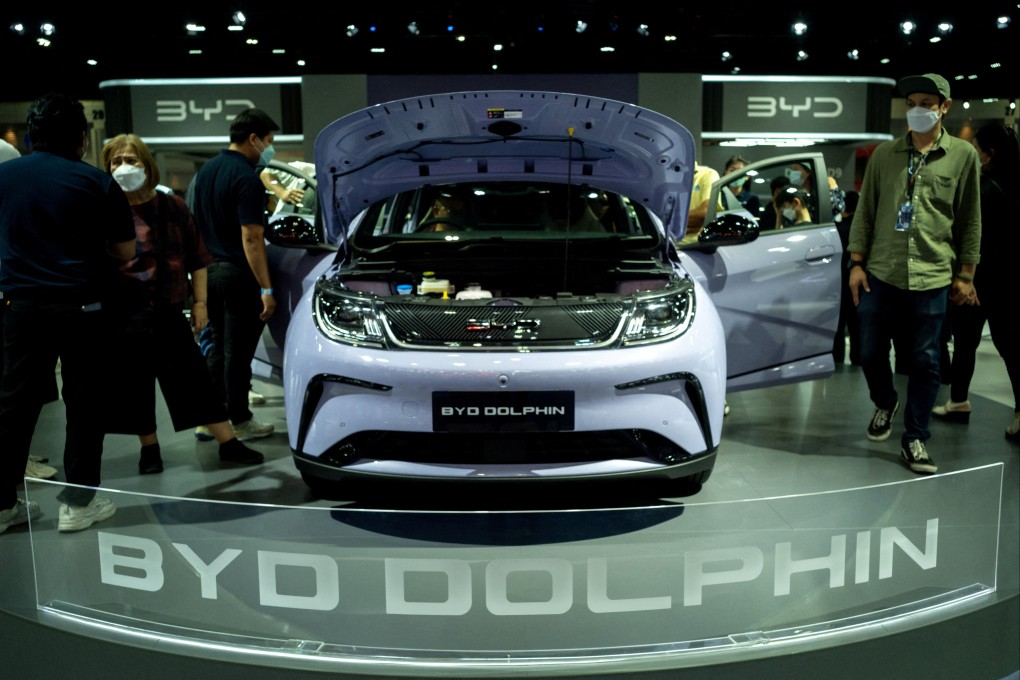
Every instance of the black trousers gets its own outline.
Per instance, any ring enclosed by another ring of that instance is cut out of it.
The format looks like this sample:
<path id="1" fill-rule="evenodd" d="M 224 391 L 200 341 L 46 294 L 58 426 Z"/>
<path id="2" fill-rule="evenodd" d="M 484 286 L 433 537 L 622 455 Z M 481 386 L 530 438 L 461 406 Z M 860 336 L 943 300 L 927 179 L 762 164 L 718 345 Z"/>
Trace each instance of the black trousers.
<path id="1" fill-rule="evenodd" d="M 216 397 L 225 403 L 229 420 L 236 425 L 251 419 L 252 413 L 248 406 L 248 394 L 252 377 L 251 364 L 265 325 L 260 318 L 262 303 L 259 285 L 247 263 L 217 261 L 208 267 L 208 309 L 213 338 L 213 346 L 206 358 Z"/>
<path id="2" fill-rule="evenodd" d="M 155 432 L 157 428 L 155 388 L 157 381 L 176 431 L 227 420 L 226 408 L 216 393 L 206 362 L 194 337 L 190 324 L 181 311 L 170 307 L 158 307 L 137 312 L 126 321 L 124 332 L 119 341 L 124 347 L 123 355 L 129 357 L 132 368 L 131 379 L 125 384 L 130 399 L 126 408 L 107 424 L 107 432 L 143 435 Z"/>
<path id="3" fill-rule="evenodd" d="M 57 360 L 61 364 L 62 393 L 66 411 L 66 435 L 64 451 L 64 471 L 67 483 L 89 487 L 99 486 L 103 440 L 102 413 L 109 406 L 100 387 L 111 382 L 111 368 L 116 375 L 117 367 L 108 362 L 108 320 L 102 310 L 84 311 L 82 302 L 11 298 L 9 293 L 4 302 L 4 371 L 0 389 L 0 508 L 9 508 L 16 503 L 16 487 L 22 481 L 36 424 L 43 405 L 51 401 Z M 93 488 L 66 487 L 59 496 L 61 501 L 76 506 L 86 506 L 96 493 Z"/>

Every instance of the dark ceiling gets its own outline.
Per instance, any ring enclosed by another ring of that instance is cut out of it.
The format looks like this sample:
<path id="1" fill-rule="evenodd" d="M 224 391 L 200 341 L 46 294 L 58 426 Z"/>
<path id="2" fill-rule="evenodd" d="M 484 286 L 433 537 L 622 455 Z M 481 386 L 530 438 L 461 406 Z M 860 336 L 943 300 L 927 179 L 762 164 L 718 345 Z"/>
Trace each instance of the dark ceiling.
<path id="1" fill-rule="evenodd" d="M 1016 62 L 1020 12 L 1016 2 L 981 2 L 944 12 L 933 9 L 935 3 L 883 3 L 879 9 L 867 8 L 865 3 L 818 3 L 805 9 L 792 9 L 776 2 L 698 4 L 669 3 L 584 1 L 549 2 L 335 2 L 317 9 L 319 3 L 259 2 L 158 4 L 111 2 L 93 4 L 5 3 L 0 12 L 0 55 L 5 65 L 3 96 L 8 101 L 30 100 L 48 90 L 62 89 L 82 99 L 102 98 L 99 82 L 116 79 L 275 76 L 340 73 L 392 74 L 439 73 L 593 73 L 680 72 L 709 74 L 873 76 L 897 79 L 912 73 L 935 71 L 950 79 L 955 100 L 1020 97 Z M 39 26 L 45 19 L 57 27 L 48 48 L 38 46 Z M 248 15 L 244 31 L 228 32 L 231 14 L 239 8 Z M 941 21 L 953 22 L 953 30 L 939 42 L 931 42 Z M 918 24 L 915 34 L 902 36 L 899 25 L 908 18 Z M 202 23 L 207 29 L 198 35 L 187 35 L 186 22 Z M 797 19 L 808 24 L 807 34 L 797 37 L 790 29 Z M 995 27 L 999 14 L 1012 15 L 1013 22 L 1005 29 Z M 24 36 L 5 29 L 16 21 L 25 23 Z M 588 23 L 583 34 L 574 30 L 578 20 Z M 360 29 L 352 38 L 345 35 L 350 24 Z M 408 32 L 409 23 L 418 22 L 419 35 Z M 807 60 L 797 61 L 797 50 L 807 52 Z M 847 57 L 851 49 L 859 52 L 857 61 Z M 647 36 L 638 33 L 640 24 L 647 24 Z M 733 55 L 728 62 L 720 58 L 725 50 Z"/>

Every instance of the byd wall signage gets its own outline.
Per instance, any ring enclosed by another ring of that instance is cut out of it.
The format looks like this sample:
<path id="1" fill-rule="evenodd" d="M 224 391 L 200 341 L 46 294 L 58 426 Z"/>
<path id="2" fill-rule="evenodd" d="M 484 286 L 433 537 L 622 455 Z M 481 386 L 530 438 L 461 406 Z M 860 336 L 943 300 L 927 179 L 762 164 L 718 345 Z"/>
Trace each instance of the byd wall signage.
<path id="1" fill-rule="evenodd" d="M 288 129 L 300 124 L 300 119 L 288 115 L 295 105 L 299 108 L 300 78 L 226 78 L 222 79 L 169 79 L 109 81 L 100 84 L 107 92 L 107 107 L 111 115 L 108 131 L 112 134 L 129 130 L 146 140 L 225 141 L 229 133 L 230 123 L 238 113 L 248 108 L 260 108 L 282 126 L 281 135 L 300 133 L 300 129 Z M 295 88 L 296 97 L 289 96 L 287 86 Z"/>

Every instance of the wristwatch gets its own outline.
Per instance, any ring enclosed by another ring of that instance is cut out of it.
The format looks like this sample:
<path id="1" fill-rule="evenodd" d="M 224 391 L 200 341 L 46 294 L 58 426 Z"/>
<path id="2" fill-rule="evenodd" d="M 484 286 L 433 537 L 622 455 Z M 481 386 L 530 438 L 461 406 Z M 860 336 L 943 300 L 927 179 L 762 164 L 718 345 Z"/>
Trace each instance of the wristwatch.
<path id="1" fill-rule="evenodd" d="M 864 268 L 866 264 L 866 261 L 862 259 L 860 260 L 856 260 L 852 258 L 848 258 L 846 267 L 848 272 L 858 265 Z"/>

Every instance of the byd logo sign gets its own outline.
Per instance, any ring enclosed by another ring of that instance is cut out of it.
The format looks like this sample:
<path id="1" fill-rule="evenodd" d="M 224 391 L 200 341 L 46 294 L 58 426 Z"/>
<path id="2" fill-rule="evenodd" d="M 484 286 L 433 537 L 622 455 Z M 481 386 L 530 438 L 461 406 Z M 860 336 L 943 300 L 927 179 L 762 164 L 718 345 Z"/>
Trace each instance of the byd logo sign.
<path id="1" fill-rule="evenodd" d="M 806 117 L 819 118 L 837 118 L 842 114 L 844 106 L 841 100 L 837 97 L 824 96 L 818 97 L 806 97 L 798 100 L 788 99 L 784 96 L 779 97 L 763 96 L 747 96 L 747 118 L 775 118 L 783 112 L 789 112 L 793 118 L 799 118 L 802 114 Z"/>
<path id="2" fill-rule="evenodd" d="M 188 121 L 189 116 L 201 116 L 205 122 L 209 122 L 213 117 L 223 114 L 223 120 L 232 121 L 240 111 L 250 108 L 255 108 L 255 103 L 248 99 L 217 99 L 214 105 L 209 107 L 202 107 L 193 100 L 156 100 L 156 116 L 157 122 L 166 123 L 175 123 Z"/>

